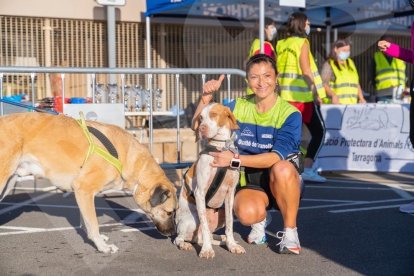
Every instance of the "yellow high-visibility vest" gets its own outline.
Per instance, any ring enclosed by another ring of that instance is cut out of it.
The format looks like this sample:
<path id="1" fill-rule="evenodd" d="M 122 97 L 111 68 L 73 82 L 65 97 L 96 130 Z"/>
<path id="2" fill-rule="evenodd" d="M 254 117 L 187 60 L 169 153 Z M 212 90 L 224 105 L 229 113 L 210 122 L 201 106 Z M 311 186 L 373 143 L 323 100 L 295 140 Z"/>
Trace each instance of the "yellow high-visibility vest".
<path id="1" fill-rule="evenodd" d="M 382 52 L 376 52 L 374 55 L 375 65 L 376 63 L 375 70 L 376 75 L 375 80 L 375 86 L 376 90 L 380 90 L 395 87 L 397 87 L 401 85 L 405 87 L 405 82 L 406 76 L 405 72 L 407 67 L 403 61 L 396 58 L 392 58 L 391 65 L 387 59 Z"/>
<path id="2" fill-rule="evenodd" d="M 313 102 L 313 95 L 305 80 L 301 69 L 299 60 L 303 43 L 310 43 L 306 38 L 296 37 L 290 37 L 278 41 L 276 49 L 277 57 L 277 63 L 279 88 L 281 97 L 287 101 L 300 102 Z M 316 86 L 318 94 L 320 98 L 326 98 L 326 93 L 324 87 L 323 89 L 322 81 L 313 57 L 310 51 L 309 52 L 311 70 L 314 77 L 314 82 Z"/>
<path id="3" fill-rule="evenodd" d="M 335 81 L 330 81 L 329 84 L 334 93 L 338 96 L 340 104 L 354 104 L 358 103 L 358 90 L 359 78 L 357 70 L 354 63 L 349 57 L 346 61 L 347 66 L 343 65 L 339 65 L 340 68 L 337 67 L 333 59 L 329 60 L 332 70 L 335 76 Z"/>

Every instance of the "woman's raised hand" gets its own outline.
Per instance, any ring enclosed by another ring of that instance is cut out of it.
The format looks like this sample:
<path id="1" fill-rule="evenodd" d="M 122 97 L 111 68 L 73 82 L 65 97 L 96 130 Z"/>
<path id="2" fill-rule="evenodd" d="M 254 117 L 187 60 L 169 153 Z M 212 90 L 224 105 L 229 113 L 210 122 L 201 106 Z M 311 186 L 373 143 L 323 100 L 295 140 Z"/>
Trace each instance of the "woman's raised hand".
<path id="1" fill-rule="evenodd" d="M 203 86 L 203 94 L 211 94 L 219 90 L 222 82 L 223 82 L 225 76 L 222 74 L 220 76 L 218 80 L 213 79 L 206 82 Z"/>
<path id="2" fill-rule="evenodd" d="M 377 44 L 380 51 L 386 51 L 390 46 L 390 42 L 383 40 L 382 40 L 377 43 L 379 44 Z"/>

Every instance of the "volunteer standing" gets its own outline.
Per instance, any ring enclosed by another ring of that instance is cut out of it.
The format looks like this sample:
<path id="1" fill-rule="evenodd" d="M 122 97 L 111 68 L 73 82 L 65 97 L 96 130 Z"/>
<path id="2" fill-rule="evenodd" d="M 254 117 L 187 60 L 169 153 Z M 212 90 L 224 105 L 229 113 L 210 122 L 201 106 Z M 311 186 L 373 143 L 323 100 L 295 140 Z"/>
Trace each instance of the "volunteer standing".
<path id="1" fill-rule="evenodd" d="M 314 161 L 323 143 L 325 132 L 325 128 L 320 109 L 321 99 L 326 96 L 318 70 L 313 57 L 310 51 L 310 45 L 307 37 L 310 32 L 310 23 L 306 15 L 299 12 L 295 12 L 289 16 L 287 26 L 288 38 L 278 41 L 276 49 L 277 59 L 277 67 L 279 74 L 279 89 L 281 97 L 286 100 L 299 109 L 302 114 L 302 120 L 309 130 L 311 137 L 307 150 L 305 158 L 305 170 L 302 176 L 304 180 L 318 182 L 325 182 L 327 179 L 319 175 L 313 167 Z"/>

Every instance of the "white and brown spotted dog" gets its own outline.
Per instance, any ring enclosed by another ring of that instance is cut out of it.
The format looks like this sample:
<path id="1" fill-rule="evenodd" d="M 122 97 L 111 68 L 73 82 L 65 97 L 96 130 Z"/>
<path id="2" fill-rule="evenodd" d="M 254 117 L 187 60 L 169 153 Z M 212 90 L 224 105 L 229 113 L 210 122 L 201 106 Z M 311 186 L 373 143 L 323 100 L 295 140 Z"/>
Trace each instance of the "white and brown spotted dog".
<path id="1" fill-rule="evenodd" d="M 177 204 L 176 189 L 156 162 L 145 146 L 141 145 L 131 134 L 116 126 L 94 122 L 86 122 L 87 126 L 100 131 L 112 144 L 116 150 L 122 169 L 118 169 L 95 152 L 88 155 L 89 143 L 83 129 L 75 119 L 61 115 L 50 115 L 42 113 L 22 113 L 0 117 L 0 201 L 7 193 L 6 185 L 13 186 L 17 176 L 34 175 L 47 177 L 54 185 L 63 190 L 73 190 L 89 237 L 100 252 L 109 253 L 115 253 L 118 249 L 115 245 L 106 243 L 107 237 L 99 233 L 99 228 L 94 201 L 95 194 L 108 189 L 125 189 L 133 191 L 133 198 L 138 205 L 152 220 L 161 233 L 168 235 L 175 233 L 174 215 Z M 94 144 L 104 149 L 103 145 L 95 136 L 91 136 Z"/>
<path id="2" fill-rule="evenodd" d="M 181 250 L 189 250 L 193 248 L 190 242 L 203 244 L 199 256 L 203 258 L 212 258 L 216 255 L 211 245 L 215 240 L 212 239 L 212 233 L 217 230 L 223 227 L 225 221 L 225 240 L 227 248 L 230 252 L 240 254 L 245 252 L 244 248 L 235 241 L 233 234 L 233 206 L 235 189 L 239 179 L 239 171 L 236 169 L 225 168 L 226 171 L 223 179 L 219 187 L 209 201 L 210 202 L 206 202 L 206 196 L 217 172 L 218 168 L 210 166 L 214 158 L 208 154 L 208 151 L 213 151 L 216 147 L 221 148 L 230 147 L 234 148 L 234 144 L 231 138 L 231 131 L 238 128 L 236 120 L 229 108 L 219 104 L 215 103 L 209 105 L 204 108 L 195 122 L 196 136 L 200 138 L 204 144 L 204 149 L 201 153 L 198 159 L 187 172 L 185 178 L 186 183 L 182 188 L 179 197 L 179 206 L 176 213 L 177 236 L 174 242 Z M 224 215 L 221 208 L 224 202 L 225 208 Z"/>

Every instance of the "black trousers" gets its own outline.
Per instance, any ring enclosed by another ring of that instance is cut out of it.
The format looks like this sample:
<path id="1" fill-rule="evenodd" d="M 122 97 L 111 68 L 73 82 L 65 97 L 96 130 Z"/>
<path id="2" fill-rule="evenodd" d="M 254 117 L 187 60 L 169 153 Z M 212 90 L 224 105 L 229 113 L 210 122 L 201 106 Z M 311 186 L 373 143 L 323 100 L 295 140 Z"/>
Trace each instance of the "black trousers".
<path id="1" fill-rule="evenodd" d="M 325 135 L 325 126 L 320 109 L 319 105 L 314 104 L 314 110 L 310 122 L 305 124 L 307 127 L 311 135 L 311 139 L 307 149 L 307 152 L 305 158 L 309 158 L 313 160 L 314 161 L 323 144 Z"/>

